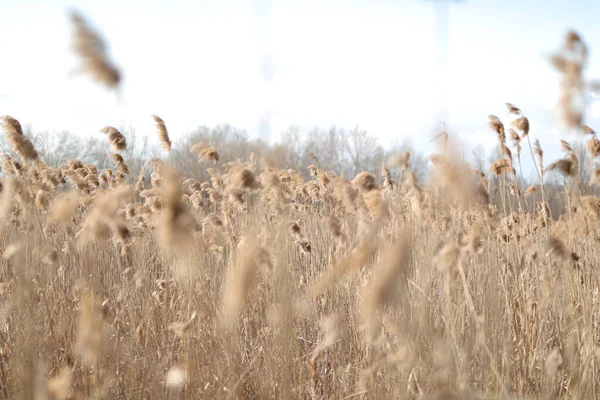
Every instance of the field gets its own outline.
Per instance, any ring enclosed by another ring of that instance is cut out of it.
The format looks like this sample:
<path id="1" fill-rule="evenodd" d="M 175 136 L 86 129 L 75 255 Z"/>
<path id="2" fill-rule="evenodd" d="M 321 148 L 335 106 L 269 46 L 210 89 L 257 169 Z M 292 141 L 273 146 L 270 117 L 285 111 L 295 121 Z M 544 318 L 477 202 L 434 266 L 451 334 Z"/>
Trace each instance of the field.
<path id="1" fill-rule="evenodd" d="M 167 160 L 151 158 L 133 173 L 122 155 L 128 140 L 113 126 L 102 130 L 113 149 L 111 169 L 76 160 L 57 166 L 48 166 L 15 118 L 4 115 L 1 128 L 11 148 L 2 156 L 0 298 L 0 397 L 8 399 L 195 399 L 203 398 L 474 399 L 600 398 L 599 231 L 600 199 L 593 195 L 600 172 L 592 170 L 590 182 L 579 180 L 579 159 L 568 142 L 563 142 L 564 159 L 545 163 L 541 143 L 530 139 L 528 120 L 516 106 L 508 104 L 509 125 L 490 115 L 490 129 L 497 134 L 500 158 L 486 171 L 474 170 L 464 159 L 462 145 L 448 134 L 437 137 L 427 180 L 421 182 L 413 172 L 411 153 L 404 152 L 385 162 L 380 177 L 363 171 L 348 179 L 311 164 L 300 170 L 282 169 L 269 158 L 224 162 L 210 143 L 197 143 L 191 148 L 208 177 L 204 182 L 184 175 Z M 582 125 L 583 116 L 565 100 L 561 107 L 564 123 L 586 137 L 589 161 L 600 156 L 600 142 L 591 128 Z M 565 81 L 563 100 L 582 82 L 571 58 L 553 58 Z M 540 181 L 524 187 L 520 157 L 531 157 Z M 172 145 L 164 121 L 153 115 L 160 141 L 168 152 Z M 118 74 L 100 69 L 93 58 L 87 65 L 110 84 L 118 83 Z M 569 52 L 584 45 L 571 33 L 564 45 Z M 549 175 L 562 177 L 559 189 L 544 182 Z"/>

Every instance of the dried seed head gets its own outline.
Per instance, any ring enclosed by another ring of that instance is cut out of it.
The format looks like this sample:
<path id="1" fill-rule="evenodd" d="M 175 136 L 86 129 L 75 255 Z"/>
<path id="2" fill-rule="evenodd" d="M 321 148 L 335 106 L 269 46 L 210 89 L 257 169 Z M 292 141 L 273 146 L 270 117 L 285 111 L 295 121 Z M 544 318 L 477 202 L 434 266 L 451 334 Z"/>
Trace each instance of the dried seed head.
<path id="1" fill-rule="evenodd" d="M 364 299 L 364 309 L 365 327 L 367 330 L 367 340 L 370 341 L 375 337 L 375 333 L 378 310 L 384 306 L 390 299 L 395 292 L 403 293 L 405 288 L 396 290 L 398 284 L 405 285 L 409 266 L 410 256 L 410 247 L 407 239 L 403 236 L 388 254 L 382 259 L 373 275 L 372 281 L 365 290 Z"/>
<path id="2" fill-rule="evenodd" d="M 47 385 L 48 393 L 53 399 L 60 400 L 65 400 L 71 397 L 72 388 L 73 368 L 71 367 L 63 367 L 57 375 L 49 380 Z"/>
<path id="3" fill-rule="evenodd" d="M 125 137 L 115 128 L 111 126 L 106 126 L 99 131 L 107 135 L 108 140 L 112 147 L 116 151 L 121 151 L 127 148 L 127 142 Z"/>
<path id="4" fill-rule="evenodd" d="M 18 120 L 10 116 L 6 115 L 0 118 L 1 125 L 10 144 L 13 151 L 19 155 L 23 163 L 33 162 L 34 163 L 38 161 L 38 154 L 32 143 L 23 133 L 21 125 Z"/>
<path id="5" fill-rule="evenodd" d="M 164 181 L 161 192 L 162 207 L 157 227 L 157 232 L 160 244 L 167 250 L 175 250 L 184 248 L 192 243 L 194 232 L 198 231 L 200 228 L 196 220 L 192 214 L 183 203 L 181 198 L 182 192 L 178 176 L 172 168 L 165 166 L 163 168 Z"/>
<path id="6" fill-rule="evenodd" d="M 172 144 L 170 139 L 168 133 L 165 123 L 161 118 L 155 115 L 151 115 L 151 117 L 155 123 L 161 144 L 167 151 L 171 151 Z"/>
<path id="7" fill-rule="evenodd" d="M 583 134 L 590 135 L 595 135 L 596 132 L 590 127 L 587 125 L 583 125 L 582 124 L 581 129 L 583 133 Z"/>
<path id="8" fill-rule="evenodd" d="M 181 339 L 186 337 L 189 333 L 191 327 L 197 316 L 196 312 L 193 312 L 191 316 L 187 321 L 183 322 L 178 322 L 172 323 L 169 327 L 170 329 L 174 331 L 177 336 Z"/>
<path id="9" fill-rule="evenodd" d="M 81 302 L 77 328 L 75 348 L 84 365 L 96 365 L 103 357 L 106 353 L 108 344 L 103 319 L 102 307 L 100 303 L 91 292 L 84 288 L 79 290 Z"/>
<path id="10" fill-rule="evenodd" d="M 183 388 L 186 383 L 188 379 L 188 374 L 186 369 L 183 366 L 179 365 L 173 367 L 169 369 L 165 377 L 165 385 L 167 388 L 178 389 Z"/>
<path id="11" fill-rule="evenodd" d="M 562 139 L 560 140 L 561 144 L 561 150 L 565 152 L 573 152 L 572 146 L 566 141 Z"/>
<path id="12" fill-rule="evenodd" d="M 548 376 L 553 377 L 557 375 L 563 364 L 563 359 L 561 354 L 558 348 L 555 348 L 550 354 L 547 358 L 545 364 L 545 369 Z"/>
<path id="13" fill-rule="evenodd" d="M 505 103 L 506 106 L 509 113 L 517 115 L 521 115 L 521 110 L 511 103 Z"/>
<path id="14" fill-rule="evenodd" d="M 367 172 L 362 172 L 357 174 L 353 180 L 352 185 L 363 193 L 366 193 L 374 189 L 377 189 L 377 186 L 375 178 L 373 175 Z"/>
<path id="15" fill-rule="evenodd" d="M 503 123 L 501 121 L 498 117 L 494 115 L 490 115 L 489 117 L 488 115 L 488 122 L 490 129 L 496 132 L 501 143 L 504 143 L 506 139 L 505 131 Z"/>
<path id="16" fill-rule="evenodd" d="M 592 159 L 597 157 L 600 156 L 600 140 L 595 136 L 592 137 L 592 138 L 587 141 L 586 145 L 587 151 L 589 155 Z"/>
<path id="17" fill-rule="evenodd" d="M 121 73 L 112 63 L 108 58 L 106 45 L 103 40 L 96 31 L 92 29 L 82 16 L 77 12 L 73 10 L 70 13 L 70 19 L 73 27 L 72 36 L 71 49 L 80 58 L 81 62 L 80 71 L 88 74 L 95 81 L 102 83 L 111 89 L 118 87 L 121 81 Z"/>
<path id="18" fill-rule="evenodd" d="M 514 168 L 512 166 L 510 159 L 506 158 L 501 158 L 490 165 L 490 172 L 492 172 L 496 175 L 499 175 L 503 174 L 508 173 L 514 174 L 515 172 Z"/>
<path id="19" fill-rule="evenodd" d="M 248 190 L 252 190 L 259 189 L 262 187 L 261 183 L 257 180 L 254 173 L 249 169 L 240 164 L 236 164 L 231 167 L 227 175 L 230 189 Z"/>
<path id="20" fill-rule="evenodd" d="M 528 196 L 535 193 L 537 190 L 537 189 L 536 185 L 531 185 L 526 189 L 525 194 L 525 196 Z"/>
<path id="21" fill-rule="evenodd" d="M 566 246 L 562 240 L 555 236 L 551 236 L 548 240 L 547 246 L 549 250 L 548 255 L 552 255 L 564 261 L 577 261 L 579 258 L 575 253 L 570 251 Z"/>
<path id="22" fill-rule="evenodd" d="M 219 155 L 214 147 L 199 143 L 194 145 L 190 149 L 190 151 L 195 152 L 200 162 L 212 161 L 216 163 L 219 161 Z"/>
<path id="23" fill-rule="evenodd" d="M 35 199 L 35 203 L 37 207 L 41 210 L 46 210 L 48 206 L 49 202 L 46 195 L 46 192 L 39 190 L 36 194 Z"/>
<path id="24" fill-rule="evenodd" d="M 409 151 L 405 151 L 393 157 L 389 160 L 388 164 L 393 167 L 399 167 L 403 169 L 408 169 L 411 154 Z"/>
<path id="25" fill-rule="evenodd" d="M 512 124 L 513 127 L 521 132 L 521 138 L 524 138 L 529 134 L 530 126 L 528 118 L 524 117 L 522 117 L 513 121 Z"/>
<path id="26" fill-rule="evenodd" d="M 599 185 L 600 187 L 600 168 L 595 168 L 592 172 L 590 178 L 589 185 Z"/>
<path id="27" fill-rule="evenodd" d="M 53 222 L 65 222 L 71 219 L 75 213 L 78 206 L 79 202 L 80 195 L 75 191 L 71 191 L 60 195 L 53 200 L 51 205 L 50 212 L 50 217 Z"/>
<path id="28" fill-rule="evenodd" d="M 239 316 L 245 305 L 247 296 L 249 292 L 254 286 L 260 275 L 261 267 L 269 271 L 273 269 L 273 264 L 269 252 L 263 247 L 259 243 L 257 239 L 250 239 L 237 247 L 239 248 L 234 264 L 232 264 L 226 284 L 223 302 L 225 323 L 229 329 L 235 329 L 238 323 Z"/>
<path id="29" fill-rule="evenodd" d="M 392 190 L 394 187 L 394 182 L 392 178 L 391 174 L 388 168 L 384 165 L 382 165 L 381 175 L 384 179 L 383 185 L 382 185 L 384 189 Z"/>
<path id="30" fill-rule="evenodd" d="M 548 165 L 547 170 L 550 171 L 557 171 L 565 177 L 572 177 L 576 176 L 578 171 L 577 160 L 570 158 L 566 158 L 564 159 L 560 159 Z"/>

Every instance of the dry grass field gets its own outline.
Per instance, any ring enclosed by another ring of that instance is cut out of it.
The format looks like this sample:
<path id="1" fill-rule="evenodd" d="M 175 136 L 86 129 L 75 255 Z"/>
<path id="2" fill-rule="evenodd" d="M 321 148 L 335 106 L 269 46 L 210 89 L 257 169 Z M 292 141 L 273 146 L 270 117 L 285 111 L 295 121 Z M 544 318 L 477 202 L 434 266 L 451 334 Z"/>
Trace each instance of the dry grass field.
<path id="1" fill-rule="evenodd" d="M 509 124 L 490 115 L 490 128 L 497 135 L 501 158 L 487 171 L 474 171 L 462 158 L 462 145 L 446 135 L 436 141 L 429 180 L 420 183 L 411 171 L 410 153 L 401 153 L 383 166 L 380 178 L 364 171 L 349 180 L 309 164 L 310 180 L 294 170 L 282 170 L 268 159 L 220 163 L 219 150 L 201 142 L 191 148 L 211 178 L 203 183 L 181 175 L 167 160 L 150 159 L 135 177 L 120 154 L 127 146 L 127 139 L 113 126 L 102 129 L 113 149 L 114 168 L 103 170 L 76 160 L 55 168 L 45 164 L 15 118 L 3 116 L 0 125 L 11 150 L 3 155 L 0 206 L 0 397 L 7 399 L 198 399 L 206 398 L 285 399 L 587 399 L 600 397 L 599 199 L 589 194 L 600 173 L 594 170 L 591 183 L 578 181 L 578 158 L 566 141 L 564 159 L 545 161 L 541 144 L 529 139 L 529 121 L 516 106 L 508 104 Z M 562 120 L 585 136 L 591 160 L 600 155 L 600 142 L 591 128 L 582 126 L 583 116 L 570 100 L 580 87 L 585 48 L 577 34 L 568 35 L 563 50 L 583 58 L 556 55 L 552 61 L 563 77 Z M 90 49 L 95 39 L 76 17 L 84 68 L 107 86 L 118 84 L 120 74 Z M 562 215 L 550 215 L 544 183 L 546 174 L 559 174 L 564 178 Z M 534 186 L 521 187 L 520 161 L 530 156 L 540 179 Z M 157 133 L 167 152 L 172 148 L 166 124 L 155 115 Z M 493 178 L 500 205 L 489 201 Z"/>

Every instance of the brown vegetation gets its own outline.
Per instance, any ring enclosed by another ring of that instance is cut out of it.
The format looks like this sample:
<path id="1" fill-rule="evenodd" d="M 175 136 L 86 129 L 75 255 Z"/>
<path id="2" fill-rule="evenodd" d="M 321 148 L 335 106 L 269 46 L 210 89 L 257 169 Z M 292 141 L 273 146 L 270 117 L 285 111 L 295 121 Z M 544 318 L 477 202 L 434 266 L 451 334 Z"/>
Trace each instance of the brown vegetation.
<path id="1" fill-rule="evenodd" d="M 2 117 L 2 129 L 13 150 L 3 155 L 0 216 L 0 397 L 29 399 L 132 398 L 194 399 L 199 398 L 405 398 L 472 399 L 495 398 L 597 398 L 600 391 L 600 311 L 598 284 L 600 199 L 579 178 L 581 160 L 568 142 L 562 143 L 566 156 L 545 166 L 540 142 L 531 145 L 529 121 L 514 104 L 506 104 L 510 114 L 517 117 L 508 133 L 513 149 L 509 149 L 504 123 L 494 115 L 488 121 L 498 139 L 499 157 L 487 174 L 466 163 L 461 145 L 446 133 L 442 146 L 430 157 L 431 181 L 419 180 L 412 154 L 404 150 L 385 166 L 380 153 L 374 168 L 381 168 L 381 180 L 371 171 L 357 170 L 352 176 L 322 166 L 326 154 L 310 153 L 314 164 L 282 169 L 268 157 L 219 158 L 224 149 L 197 140 L 182 147 L 215 166 L 189 177 L 182 159 L 148 159 L 133 168 L 119 152 L 107 156 L 115 170 L 74 159 L 59 165 L 47 165 L 13 117 Z M 526 140 L 540 181 L 525 187 L 521 169 L 521 142 Z M 558 171 L 564 179 L 559 195 L 560 216 L 550 208 L 551 186 L 543 178 Z M 114 127 L 103 128 L 114 150 L 127 151 L 126 138 Z M 581 82 L 566 61 L 557 56 L 552 60 L 575 88 Z M 170 151 L 172 145 L 163 121 L 153 115 L 163 145 Z M 592 136 L 587 147 L 592 160 L 599 155 L 598 143 L 591 128 L 581 129 Z M 571 33 L 564 47 L 585 50 L 579 37 Z M 97 40 L 75 16 L 81 39 Z M 582 125 L 578 111 L 564 111 L 569 123 Z M 355 153 L 353 169 L 376 156 L 376 150 L 366 159 Z M 85 53 L 95 67 L 98 55 Z"/>

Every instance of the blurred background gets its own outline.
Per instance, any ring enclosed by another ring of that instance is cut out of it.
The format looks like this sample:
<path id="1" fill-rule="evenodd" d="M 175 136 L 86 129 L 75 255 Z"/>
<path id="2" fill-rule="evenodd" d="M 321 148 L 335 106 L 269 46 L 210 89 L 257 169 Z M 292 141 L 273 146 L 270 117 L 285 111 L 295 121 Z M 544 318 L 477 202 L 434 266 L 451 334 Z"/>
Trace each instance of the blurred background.
<path id="1" fill-rule="evenodd" d="M 315 129 L 327 132 L 332 129 L 367 132 L 363 139 L 387 149 L 410 145 L 427 153 L 428 142 L 436 131 L 444 128 L 465 140 L 475 151 L 490 152 L 496 144 L 496 137 L 487 128 L 487 114 L 506 115 L 504 102 L 516 103 L 530 119 L 532 134 L 544 143 L 558 142 L 559 132 L 552 110 L 558 91 L 558 74 L 551 68 L 547 57 L 560 46 L 568 29 L 577 29 L 592 52 L 586 73 L 590 77 L 600 77 L 598 56 L 594 49 L 600 49 L 600 29 L 595 18 L 600 10 L 600 2 L 563 0 L 497 1 L 490 0 L 302 1 L 275 0 L 183 1 L 102 1 L 24 0 L 0 5 L 0 41 L 3 54 L 0 64 L 0 114 L 10 114 L 34 131 L 68 131 L 82 136 L 95 135 L 105 125 L 134 127 L 141 135 L 155 136 L 149 113 L 163 117 L 174 140 L 203 126 L 231 125 L 251 139 L 256 138 L 272 144 L 290 140 L 290 133 L 302 136 Z M 76 62 L 69 50 L 70 29 L 67 12 L 70 6 L 81 11 L 107 40 L 110 56 L 125 74 L 119 101 L 113 93 L 80 76 L 69 76 Z M 593 127 L 599 122 L 600 106 L 591 99 L 586 122 Z"/>

